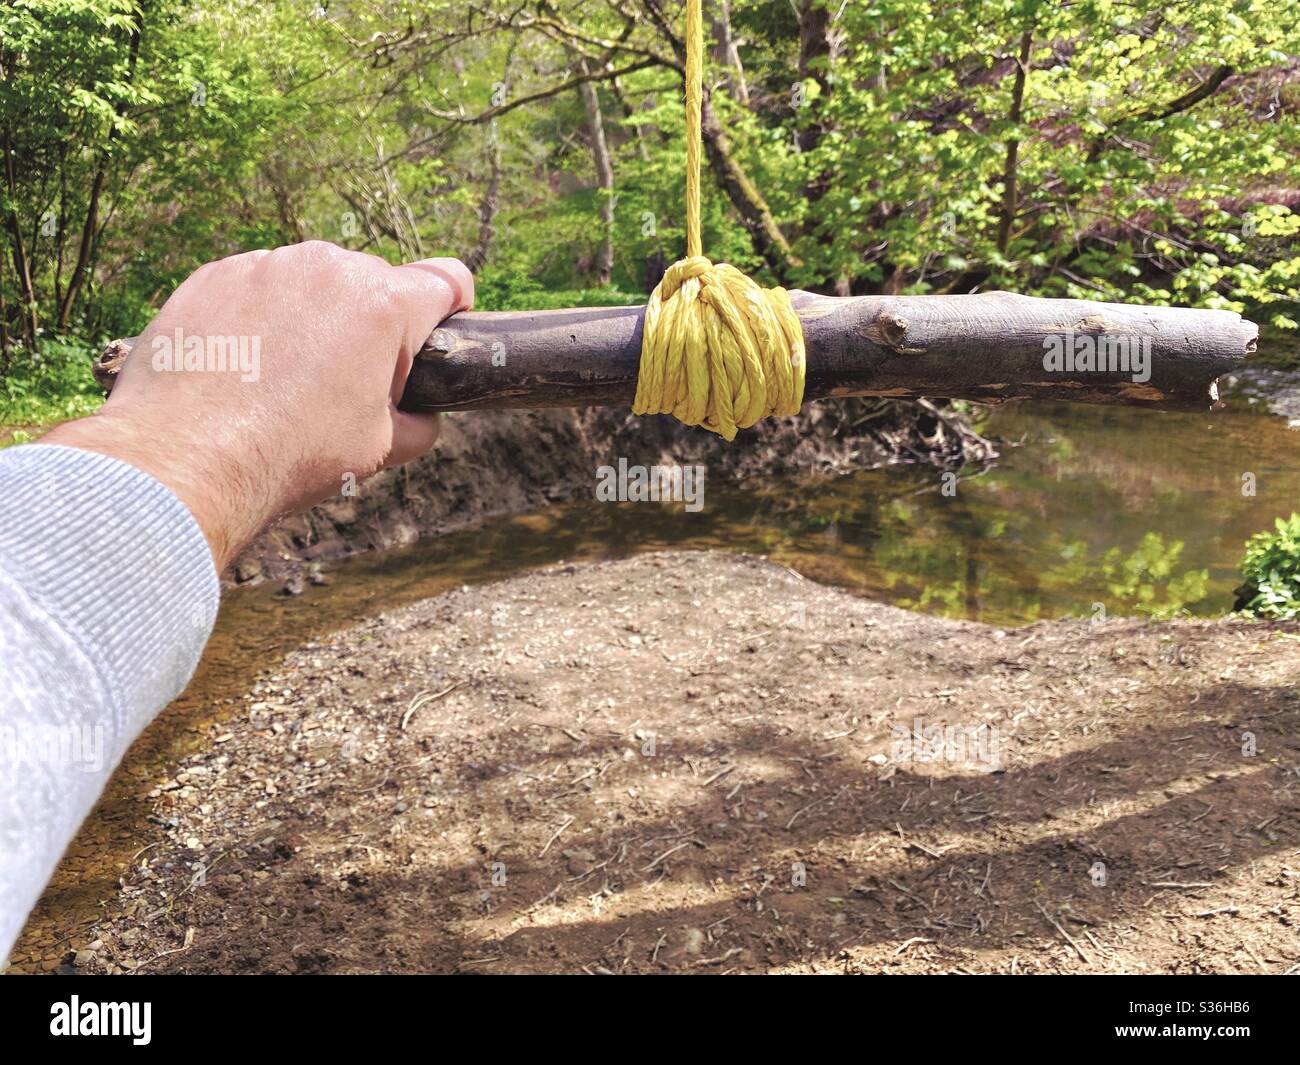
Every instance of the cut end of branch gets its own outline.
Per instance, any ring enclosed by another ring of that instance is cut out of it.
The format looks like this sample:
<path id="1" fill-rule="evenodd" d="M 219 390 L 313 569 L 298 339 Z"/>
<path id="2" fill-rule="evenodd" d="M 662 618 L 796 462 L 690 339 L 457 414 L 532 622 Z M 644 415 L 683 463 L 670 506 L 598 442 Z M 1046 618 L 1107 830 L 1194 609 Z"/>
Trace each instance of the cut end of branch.
<path id="1" fill-rule="evenodd" d="M 117 375 L 128 354 L 130 353 L 137 338 L 112 340 L 104 347 L 92 365 L 92 372 L 96 381 L 107 393 L 111 391 Z"/>

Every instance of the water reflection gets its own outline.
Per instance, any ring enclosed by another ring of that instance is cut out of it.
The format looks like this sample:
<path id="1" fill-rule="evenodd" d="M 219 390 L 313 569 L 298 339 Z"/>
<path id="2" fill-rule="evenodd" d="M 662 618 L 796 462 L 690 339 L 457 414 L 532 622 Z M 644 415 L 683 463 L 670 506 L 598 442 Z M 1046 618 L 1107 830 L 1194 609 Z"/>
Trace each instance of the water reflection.
<path id="1" fill-rule="evenodd" d="M 1292 460 L 1300 440 L 1281 420 L 1239 411 L 1193 415 L 1059 404 L 994 412 L 983 428 L 1009 442 L 995 468 L 965 474 L 946 491 L 940 472 L 907 467 L 830 479 L 760 482 L 734 489 L 707 485 L 704 511 L 686 514 L 680 504 L 612 504 L 583 500 L 342 567 L 333 587 L 309 591 L 318 623 L 340 614 L 352 617 L 438 592 L 453 584 L 495 579 L 558 560 L 609 559 L 662 548 L 724 549 L 768 556 L 809 576 L 911 609 L 1002 624 L 1021 624 L 1045 617 L 1096 613 L 1213 616 L 1231 610 L 1244 540 L 1300 504 L 1300 469 Z M 262 609 L 298 611 L 297 602 L 277 608 L 263 602 Z"/>

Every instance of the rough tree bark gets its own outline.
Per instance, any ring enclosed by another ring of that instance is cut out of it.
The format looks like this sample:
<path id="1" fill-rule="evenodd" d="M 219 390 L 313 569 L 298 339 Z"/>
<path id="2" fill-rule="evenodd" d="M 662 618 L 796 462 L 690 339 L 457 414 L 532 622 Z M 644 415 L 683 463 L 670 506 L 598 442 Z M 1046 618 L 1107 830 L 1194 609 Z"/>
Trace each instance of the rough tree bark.
<path id="1" fill-rule="evenodd" d="M 1255 348 L 1258 329 L 1232 312 L 1034 298 L 999 292 L 966 296 L 871 296 L 840 298 L 798 292 L 793 294 L 807 345 L 807 398 L 857 396 L 966 398 L 989 402 L 1027 398 L 1142 405 L 1160 409 L 1207 409 L 1218 400 L 1214 380 L 1238 366 Z M 531 312 L 471 312 L 454 315 L 437 329 L 416 358 L 402 401 L 403 409 L 432 411 L 630 404 L 635 391 L 644 307 L 623 307 Z M 1148 375 L 1131 365 L 1113 370 L 1046 368 L 1045 354 L 1070 337 L 1104 350 L 1104 341 L 1120 341 L 1145 348 Z M 108 345 L 96 366 L 96 375 L 107 388 L 132 347 L 129 339 Z"/>

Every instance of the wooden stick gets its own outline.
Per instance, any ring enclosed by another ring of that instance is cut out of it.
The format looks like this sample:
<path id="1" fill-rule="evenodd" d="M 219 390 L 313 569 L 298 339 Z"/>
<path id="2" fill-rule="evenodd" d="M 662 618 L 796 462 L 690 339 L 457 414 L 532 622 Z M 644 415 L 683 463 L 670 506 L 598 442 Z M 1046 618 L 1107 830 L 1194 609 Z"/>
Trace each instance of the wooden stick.
<path id="1" fill-rule="evenodd" d="M 841 298 L 798 292 L 793 294 L 807 343 L 807 399 L 850 396 L 967 398 L 987 402 L 1029 398 L 1147 406 L 1158 409 L 1208 409 L 1219 400 L 1214 380 L 1235 368 L 1255 350 L 1258 328 L 1233 312 L 1035 298 L 999 292 L 956 296 L 872 296 Z M 408 411 L 439 411 L 631 404 L 640 356 L 643 306 L 527 312 L 466 312 L 452 316 L 437 329 L 416 358 L 401 404 Z M 108 388 L 135 340 L 130 339 L 109 344 L 95 366 L 96 377 Z M 1051 363 L 1049 355 L 1069 349 L 1070 362 Z M 1091 365 L 1075 352 L 1094 352 Z"/>

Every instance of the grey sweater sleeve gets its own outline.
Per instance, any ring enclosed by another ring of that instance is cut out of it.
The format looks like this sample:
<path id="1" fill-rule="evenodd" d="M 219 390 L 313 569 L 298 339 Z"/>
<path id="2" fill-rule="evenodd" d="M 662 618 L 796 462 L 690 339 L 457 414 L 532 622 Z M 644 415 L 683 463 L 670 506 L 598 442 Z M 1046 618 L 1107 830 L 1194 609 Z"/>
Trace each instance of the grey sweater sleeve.
<path id="1" fill-rule="evenodd" d="M 190 512 L 170 490 L 138 469 L 104 455 L 66 447 L 35 444 L 0 451 L 0 963 L 6 956 L 61 856 L 132 740 L 189 681 L 214 623 L 220 592 L 208 543 Z"/>

